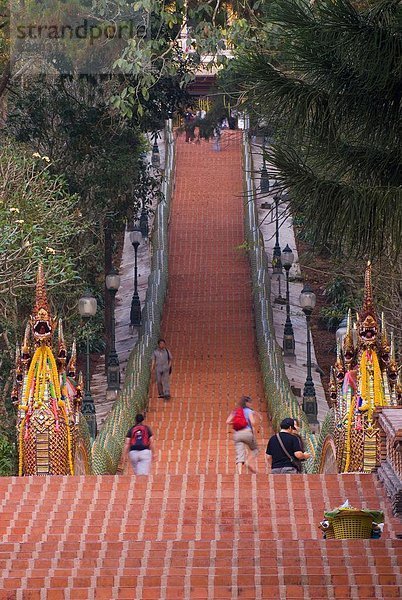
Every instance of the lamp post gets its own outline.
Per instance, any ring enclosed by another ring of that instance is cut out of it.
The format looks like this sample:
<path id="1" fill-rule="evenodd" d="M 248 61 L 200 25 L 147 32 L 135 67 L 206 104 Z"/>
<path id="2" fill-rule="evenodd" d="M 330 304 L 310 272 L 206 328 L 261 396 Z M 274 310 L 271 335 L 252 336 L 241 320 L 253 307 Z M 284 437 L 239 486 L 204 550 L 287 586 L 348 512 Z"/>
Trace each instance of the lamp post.
<path id="1" fill-rule="evenodd" d="M 137 258 L 138 248 L 140 244 L 142 239 L 142 235 L 140 230 L 136 226 L 130 233 L 130 240 L 133 246 L 135 255 L 134 272 L 134 291 L 131 304 L 130 317 L 130 322 L 131 326 L 139 326 L 141 323 L 141 308 L 140 301 L 138 293 L 138 281 L 137 262 Z"/>
<path id="2" fill-rule="evenodd" d="M 158 145 L 157 140 L 158 136 L 158 132 L 154 132 L 154 141 L 152 149 L 151 162 L 152 167 L 156 169 L 160 169 L 160 154 Z"/>
<path id="3" fill-rule="evenodd" d="M 288 243 L 284 249 L 283 249 L 281 257 L 281 263 L 286 273 L 286 319 L 284 329 L 283 346 L 284 356 L 295 356 L 295 341 L 293 327 L 290 316 L 290 304 L 289 281 L 289 272 L 294 260 L 294 255 Z"/>
<path id="4" fill-rule="evenodd" d="M 307 327 L 307 375 L 303 392 L 303 409 L 309 421 L 311 430 L 314 432 L 318 432 L 318 409 L 315 389 L 312 377 L 311 346 L 311 336 L 310 323 L 311 315 L 316 303 L 316 296 L 308 283 L 306 282 L 300 295 L 300 305 L 306 317 Z"/>
<path id="5" fill-rule="evenodd" d="M 273 264 L 273 274 L 281 275 L 283 273 L 282 269 L 281 256 L 281 250 L 279 242 L 279 218 L 278 207 L 280 199 L 280 194 L 276 194 L 274 197 L 275 207 L 276 231 L 276 238 L 275 245 L 273 251 L 272 266 Z"/>
<path id="6" fill-rule="evenodd" d="M 336 338 L 337 344 L 339 343 L 341 349 L 343 346 L 343 341 L 346 335 L 347 331 L 347 314 L 342 320 L 339 325 L 336 331 Z"/>
<path id="7" fill-rule="evenodd" d="M 106 286 L 110 294 L 111 298 L 111 346 L 108 358 L 107 371 L 107 386 L 106 395 L 107 399 L 112 399 L 120 389 L 120 371 L 119 358 L 116 349 L 115 322 L 115 298 L 120 285 L 120 277 L 118 272 L 113 266 L 106 278 Z"/>
<path id="8" fill-rule="evenodd" d="M 85 392 L 82 407 L 82 413 L 88 424 L 90 434 L 92 439 L 95 439 L 97 432 L 96 414 L 94 401 L 91 394 L 90 383 L 91 378 L 90 369 L 89 333 L 87 333 L 86 344 L 86 371 Z M 79 299 L 78 306 L 78 311 L 82 318 L 88 322 L 91 317 L 95 316 L 97 309 L 97 301 L 88 291 Z"/>
<path id="9" fill-rule="evenodd" d="M 260 174 L 260 189 L 261 193 L 268 193 L 269 191 L 269 177 L 268 172 L 266 166 L 266 158 L 265 154 L 266 146 L 266 136 L 264 133 L 263 139 L 262 152 L 263 162 Z"/>

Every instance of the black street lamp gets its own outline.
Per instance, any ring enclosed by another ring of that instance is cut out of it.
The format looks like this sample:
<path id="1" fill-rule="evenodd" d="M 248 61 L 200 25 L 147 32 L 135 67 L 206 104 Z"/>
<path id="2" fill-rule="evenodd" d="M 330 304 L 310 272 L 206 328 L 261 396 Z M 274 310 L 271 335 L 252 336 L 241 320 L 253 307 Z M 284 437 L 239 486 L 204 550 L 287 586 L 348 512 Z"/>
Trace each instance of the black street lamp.
<path id="1" fill-rule="evenodd" d="M 160 169 L 160 153 L 157 141 L 158 137 L 158 132 L 154 132 L 154 141 L 152 149 L 151 162 L 152 167 L 156 169 Z"/>
<path id="2" fill-rule="evenodd" d="M 119 358 L 116 349 L 115 320 L 115 298 L 120 285 L 120 277 L 118 272 L 113 266 L 106 278 L 106 285 L 111 297 L 111 346 L 108 358 L 107 371 L 107 386 L 106 395 L 107 399 L 113 399 L 117 394 L 120 389 L 120 371 Z"/>
<path id="3" fill-rule="evenodd" d="M 316 303 L 316 296 L 308 283 L 306 282 L 300 295 L 300 305 L 306 317 L 307 327 L 307 376 L 304 387 L 303 394 L 303 409 L 309 421 L 311 430 L 314 432 L 318 432 L 318 408 L 315 389 L 312 377 L 311 344 L 311 332 L 310 321 L 312 313 Z"/>
<path id="4" fill-rule="evenodd" d="M 130 318 L 130 322 L 131 326 L 139 326 L 141 323 L 141 306 L 138 291 L 138 281 L 137 262 L 137 258 L 138 248 L 140 244 L 142 239 L 142 235 L 140 230 L 136 226 L 130 233 L 130 240 L 134 248 L 135 257 L 134 270 L 134 291 L 131 304 Z"/>
<path id="5" fill-rule="evenodd" d="M 276 238 L 275 245 L 273 251 L 272 265 L 273 267 L 273 274 L 281 275 L 283 273 L 282 269 L 281 256 L 281 250 L 279 242 L 279 216 L 278 207 L 280 199 L 280 194 L 276 194 L 274 197 L 275 207 L 276 231 Z"/>
<path id="6" fill-rule="evenodd" d="M 87 333 L 86 344 L 86 371 L 85 392 L 82 405 L 82 413 L 88 424 L 90 434 L 92 439 L 95 439 L 97 432 L 96 414 L 94 401 L 92 397 L 90 385 L 91 381 L 90 366 L 89 332 Z M 97 309 L 97 302 L 95 298 L 93 298 L 88 290 L 79 300 L 78 305 L 78 311 L 82 318 L 88 322 L 91 317 L 95 316 Z"/>
<path id="7" fill-rule="evenodd" d="M 295 341 L 293 327 L 290 316 L 290 303 L 289 280 L 289 273 L 294 261 L 294 255 L 288 243 L 284 249 L 283 249 L 281 257 L 281 263 L 286 273 L 286 319 L 284 329 L 283 346 L 284 356 L 295 356 Z"/>
<path id="8" fill-rule="evenodd" d="M 269 177 L 268 172 L 266 166 L 266 157 L 265 153 L 266 149 L 266 137 L 264 134 L 263 139 L 262 152 L 263 162 L 260 174 L 260 189 L 261 193 L 268 193 L 270 188 L 269 183 Z"/>

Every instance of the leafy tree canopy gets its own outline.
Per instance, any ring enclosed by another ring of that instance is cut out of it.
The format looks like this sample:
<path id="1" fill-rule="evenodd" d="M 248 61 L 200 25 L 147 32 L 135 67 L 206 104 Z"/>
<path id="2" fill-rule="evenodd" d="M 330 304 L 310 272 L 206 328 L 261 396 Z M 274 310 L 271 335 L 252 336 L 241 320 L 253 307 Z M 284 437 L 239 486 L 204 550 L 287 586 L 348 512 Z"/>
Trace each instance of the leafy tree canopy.
<path id="1" fill-rule="evenodd" d="M 305 0 L 278 0 L 267 7 L 267 18 L 272 26 L 272 32 L 264 41 L 242 50 L 230 66 L 226 80 L 237 95 L 259 119 L 276 126 L 276 141 L 270 154 L 281 184 L 290 190 L 291 205 L 295 211 L 303 214 L 317 244 L 329 244 L 333 250 L 373 257 L 385 253 L 400 253 L 402 240 L 401 163 L 402 7 L 398 0 L 387 0 L 361 5 L 345 0 L 322 0 L 312 3 Z"/>

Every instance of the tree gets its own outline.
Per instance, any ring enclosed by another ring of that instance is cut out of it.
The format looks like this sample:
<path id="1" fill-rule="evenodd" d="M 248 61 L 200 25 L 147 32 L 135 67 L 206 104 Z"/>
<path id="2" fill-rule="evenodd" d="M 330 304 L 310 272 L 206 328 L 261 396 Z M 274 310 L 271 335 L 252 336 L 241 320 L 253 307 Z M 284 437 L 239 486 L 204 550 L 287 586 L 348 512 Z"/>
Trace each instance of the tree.
<path id="1" fill-rule="evenodd" d="M 229 69 L 229 78 L 232 88 L 259 117 L 276 125 L 276 141 L 270 157 L 279 174 L 279 180 L 290 192 L 290 206 L 296 213 L 303 214 L 317 245 L 324 244 L 339 253 L 379 257 L 384 254 L 400 255 L 402 238 L 401 157 L 401 122 L 402 6 L 398 0 L 383 0 L 373 3 L 353 3 L 348 0 L 321 0 L 311 3 L 306 0 L 278 0 L 267 8 L 268 19 L 273 27 L 271 37 L 240 53 Z"/>
<path id="2" fill-rule="evenodd" d="M 128 209 L 138 208 L 140 202 L 132 193 L 141 168 L 139 157 L 145 146 L 139 127 L 133 119 L 128 120 L 110 106 L 108 100 L 116 84 L 114 78 L 58 76 L 44 77 L 30 78 L 28 87 L 16 87 L 9 103 L 8 128 L 18 141 L 28 142 L 34 150 L 51 158 L 53 172 L 63 174 L 71 192 L 79 194 L 79 205 L 83 220 L 92 224 L 91 232 L 80 240 L 81 247 L 91 246 L 94 250 L 87 258 L 82 275 L 91 286 L 104 285 L 104 275 L 109 272 L 112 266 L 115 233 L 123 232 Z M 111 331 L 110 295 L 106 292 L 104 296 L 106 333 Z"/>

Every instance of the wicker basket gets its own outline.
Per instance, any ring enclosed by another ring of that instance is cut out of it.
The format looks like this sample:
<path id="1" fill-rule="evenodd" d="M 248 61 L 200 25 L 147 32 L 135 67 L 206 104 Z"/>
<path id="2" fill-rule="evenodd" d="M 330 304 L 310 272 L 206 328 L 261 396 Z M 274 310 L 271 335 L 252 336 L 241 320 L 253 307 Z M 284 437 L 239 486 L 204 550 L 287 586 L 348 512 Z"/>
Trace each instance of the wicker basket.
<path id="1" fill-rule="evenodd" d="M 335 539 L 335 533 L 332 524 L 331 524 L 325 532 L 325 538 L 328 539 Z"/>
<path id="2" fill-rule="evenodd" d="M 351 510 L 344 510 L 333 518 L 332 523 L 333 528 L 336 539 L 371 539 L 372 525 L 373 520 L 372 516 L 361 511 Z"/>

